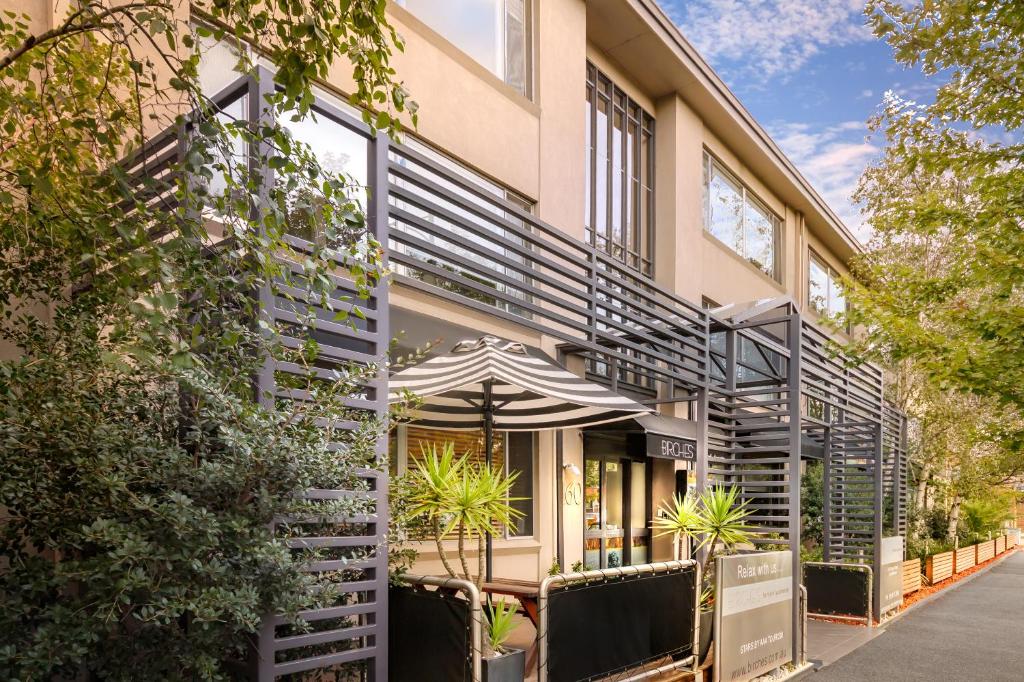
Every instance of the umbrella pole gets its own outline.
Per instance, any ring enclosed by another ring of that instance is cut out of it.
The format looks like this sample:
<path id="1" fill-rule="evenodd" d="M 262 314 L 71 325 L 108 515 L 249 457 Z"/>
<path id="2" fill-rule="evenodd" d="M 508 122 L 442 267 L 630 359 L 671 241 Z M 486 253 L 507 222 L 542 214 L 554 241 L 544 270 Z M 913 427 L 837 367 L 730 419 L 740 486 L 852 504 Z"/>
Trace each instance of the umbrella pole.
<path id="1" fill-rule="evenodd" d="M 483 411 L 485 438 L 485 455 L 487 463 L 491 464 L 493 445 L 493 400 L 492 391 L 493 385 L 491 380 L 486 380 L 483 385 L 484 393 Z M 485 547 L 485 581 L 490 583 L 493 579 L 493 528 L 486 534 Z"/>

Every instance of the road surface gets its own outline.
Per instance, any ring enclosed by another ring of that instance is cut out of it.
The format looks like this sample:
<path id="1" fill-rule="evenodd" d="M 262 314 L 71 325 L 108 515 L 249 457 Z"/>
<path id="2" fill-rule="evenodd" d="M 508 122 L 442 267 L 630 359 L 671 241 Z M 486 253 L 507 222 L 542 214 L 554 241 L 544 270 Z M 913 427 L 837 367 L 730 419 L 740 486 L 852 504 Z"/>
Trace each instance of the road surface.
<path id="1" fill-rule="evenodd" d="M 885 631 L 864 645 L 817 672 L 803 675 L 800 682 L 924 681 L 933 682 L 952 680 L 959 682 L 1024 680 L 1024 551 L 1018 550 L 994 567 L 966 583 L 948 590 L 885 627 Z"/>

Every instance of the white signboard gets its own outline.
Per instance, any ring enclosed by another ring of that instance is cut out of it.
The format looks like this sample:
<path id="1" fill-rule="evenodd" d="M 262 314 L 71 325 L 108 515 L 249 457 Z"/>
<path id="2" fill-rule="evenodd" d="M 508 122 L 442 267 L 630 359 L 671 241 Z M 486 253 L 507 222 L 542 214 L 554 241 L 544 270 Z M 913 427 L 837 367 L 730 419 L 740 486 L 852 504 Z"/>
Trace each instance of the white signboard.
<path id="1" fill-rule="evenodd" d="M 792 552 L 781 551 L 719 557 L 716 564 L 716 620 L 714 681 L 743 681 L 750 680 L 791 661 L 793 648 L 793 581 Z"/>
<path id="2" fill-rule="evenodd" d="M 902 565 L 904 548 L 902 535 L 881 538 L 881 558 L 879 572 L 880 605 L 878 617 L 900 606 L 903 600 L 902 585 Z"/>

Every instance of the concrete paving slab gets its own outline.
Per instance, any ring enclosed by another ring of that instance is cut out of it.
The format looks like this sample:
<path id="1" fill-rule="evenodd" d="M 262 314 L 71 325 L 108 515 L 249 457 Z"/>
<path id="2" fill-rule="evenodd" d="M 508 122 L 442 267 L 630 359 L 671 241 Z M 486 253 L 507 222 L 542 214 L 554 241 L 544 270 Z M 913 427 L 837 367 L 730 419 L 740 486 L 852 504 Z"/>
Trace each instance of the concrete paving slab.
<path id="1" fill-rule="evenodd" d="M 1024 650 L 1021 645 L 1024 628 L 1024 552 L 1018 551 L 963 585 L 951 588 L 878 630 L 879 635 L 833 663 L 804 678 L 813 682 L 847 682 L 871 680 L 899 680 L 903 682 L 947 680 L 984 680 L 990 682 L 1018 682 L 1024 678 Z"/>

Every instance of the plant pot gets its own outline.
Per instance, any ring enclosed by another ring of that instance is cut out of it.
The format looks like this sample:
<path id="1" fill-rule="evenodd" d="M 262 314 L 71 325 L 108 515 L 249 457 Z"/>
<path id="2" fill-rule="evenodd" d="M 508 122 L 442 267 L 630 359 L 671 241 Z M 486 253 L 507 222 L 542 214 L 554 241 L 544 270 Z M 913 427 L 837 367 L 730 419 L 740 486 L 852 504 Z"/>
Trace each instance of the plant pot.
<path id="1" fill-rule="evenodd" d="M 711 647 L 713 637 L 714 611 L 700 611 L 700 622 L 698 656 L 699 661 L 705 660 Z"/>
<path id="2" fill-rule="evenodd" d="M 504 654 L 491 658 L 483 658 L 482 663 L 482 672 L 483 682 L 522 682 L 525 678 L 525 650 L 509 649 Z"/>

